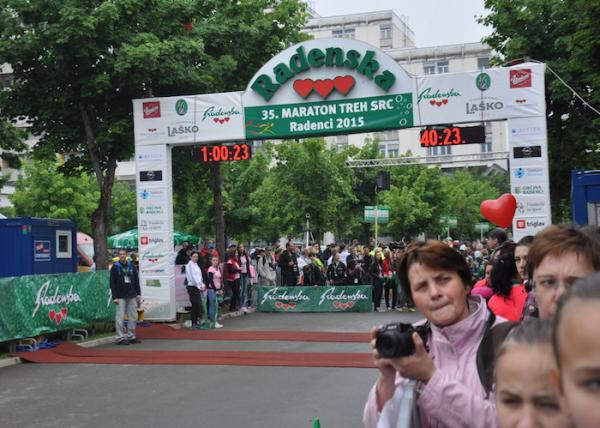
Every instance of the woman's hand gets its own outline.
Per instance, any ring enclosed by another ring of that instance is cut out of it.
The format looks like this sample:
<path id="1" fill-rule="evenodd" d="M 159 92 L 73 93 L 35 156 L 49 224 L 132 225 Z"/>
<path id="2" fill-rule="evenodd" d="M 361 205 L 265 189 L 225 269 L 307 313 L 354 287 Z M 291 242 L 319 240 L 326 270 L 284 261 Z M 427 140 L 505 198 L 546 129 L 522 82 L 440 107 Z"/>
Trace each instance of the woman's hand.
<path id="1" fill-rule="evenodd" d="M 433 361 L 429 355 L 421 338 L 418 333 L 414 332 L 412 338 L 415 345 L 415 353 L 409 356 L 389 359 L 380 357 L 376 347 L 376 337 L 377 327 L 373 327 L 370 332 L 371 334 L 371 341 L 372 353 L 374 364 L 380 371 L 380 376 L 376 384 L 378 406 L 381 410 L 388 400 L 392 398 L 395 390 L 395 383 L 396 373 L 400 374 L 403 378 L 421 381 L 426 384 L 436 371 Z"/>

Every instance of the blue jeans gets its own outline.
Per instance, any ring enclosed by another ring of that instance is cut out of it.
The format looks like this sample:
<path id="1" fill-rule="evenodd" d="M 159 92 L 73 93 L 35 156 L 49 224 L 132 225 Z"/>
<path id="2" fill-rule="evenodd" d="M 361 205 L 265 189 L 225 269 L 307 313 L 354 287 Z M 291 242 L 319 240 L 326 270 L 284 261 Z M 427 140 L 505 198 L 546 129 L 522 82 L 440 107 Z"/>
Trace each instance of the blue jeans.
<path id="1" fill-rule="evenodd" d="M 241 307 L 248 307 L 248 304 L 250 299 L 248 286 L 249 280 L 248 274 L 246 273 L 241 273 L 240 278 L 240 303 Z"/>
<path id="2" fill-rule="evenodd" d="M 216 290 L 212 289 L 208 289 L 207 292 L 208 318 L 210 322 L 214 322 L 216 321 L 217 313 L 217 301 Z"/>

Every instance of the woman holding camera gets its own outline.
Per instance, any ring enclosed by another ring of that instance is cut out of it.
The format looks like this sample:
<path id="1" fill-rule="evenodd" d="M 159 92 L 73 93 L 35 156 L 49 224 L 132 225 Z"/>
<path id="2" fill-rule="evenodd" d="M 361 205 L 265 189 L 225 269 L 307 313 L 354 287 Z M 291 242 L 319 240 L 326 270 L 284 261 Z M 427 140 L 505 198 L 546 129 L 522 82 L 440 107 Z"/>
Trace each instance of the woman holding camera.
<path id="1" fill-rule="evenodd" d="M 479 347 L 487 330 L 503 320 L 495 317 L 487 308 L 485 301 L 478 296 L 470 296 L 471 272 L 463 256 L 457 251 L 440 242 L 430 242 L 412 244 L 401 258 L 398 268 L 398 273 L 404 293 L 427 319 L 424 328 L 418 328 L 425 340 L 416 331 L 412 333 L 413 352 L 404 357 L 382 358 L 377 349 L 377 327 L 371 330 L 374 363 L 381 373 L 370 393 L 364 410 L 363 419 L 364 426 L 370 428 L 396 427 L 402 410 L 403 395 L 409 381 L 416 381 L 418 416 L 421 427 L 446 427 L 450 428 L 473 426 L 498 427 L 494 401 L 480 379 L 476 361 Z"/>

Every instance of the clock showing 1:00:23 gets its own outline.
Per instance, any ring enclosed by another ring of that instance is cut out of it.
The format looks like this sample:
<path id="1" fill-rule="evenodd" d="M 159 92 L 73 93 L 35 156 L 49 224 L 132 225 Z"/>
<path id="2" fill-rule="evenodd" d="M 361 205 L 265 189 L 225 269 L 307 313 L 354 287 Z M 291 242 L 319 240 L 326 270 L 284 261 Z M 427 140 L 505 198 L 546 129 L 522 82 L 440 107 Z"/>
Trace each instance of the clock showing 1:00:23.
<path id="1" fill-rule="evenodd" d="M 201 162 L 211 162 L 238 161 L 249 160 L 251 157 L 251 149 L 249 143 L 238 143 L 234 144 L 225 144 L 207 145 L 199 147 L 194 147 L 192 155 L 194 161 Z"/>
<path id="2" fill-rule="evenodd" d="M 453 145 L 468 144 L 480 144 L 485 142 L 485 126 L 444 126 L 442 127 L 433 127 L 421 130 L 420 135 L 420 143 L 421 147 L 429 147 Z"/>

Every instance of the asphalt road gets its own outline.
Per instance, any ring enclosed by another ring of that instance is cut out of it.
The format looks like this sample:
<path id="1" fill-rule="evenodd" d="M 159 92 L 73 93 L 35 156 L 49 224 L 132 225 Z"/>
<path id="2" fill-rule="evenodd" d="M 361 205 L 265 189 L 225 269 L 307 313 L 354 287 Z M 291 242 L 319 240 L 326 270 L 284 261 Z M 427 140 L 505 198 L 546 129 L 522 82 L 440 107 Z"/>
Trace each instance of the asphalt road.
<path id="1" fill-rule="evenodd" d="M 342 428 L 361 427 L 362 408 L 368 392 L 377 376 L 376 369 L 273 367 L 213 366 L 93 365 L 89 364 L 63 365 L 22 364 L 0 369 L 0 426 L 4 428 L 21 427 L 136 427 L 312 428 L 313 417 L 319 417 L 322 428 Z M 388 313 L 268 314 L 256 313 L 224 321 L 225 329 L 240 330 L 367 331 L 373 325 L 399 320 L 411 322 L 419 318 L 418 314 Z M 181 340 L 148 340 L 132 349 L 183 350 L 193 349 L 330 352 L 369 352 L 368 344 L 286 342 L 243 342 L 231 343 L 215 341 L 206 342 Z"/>

